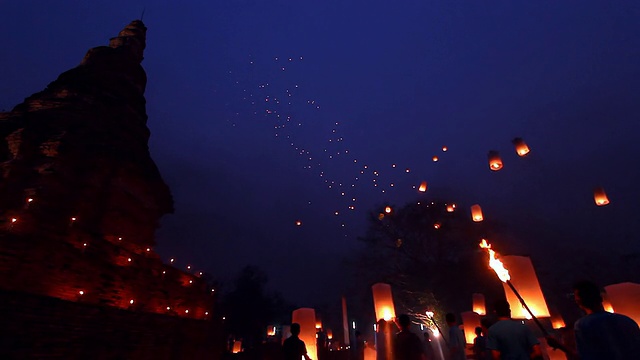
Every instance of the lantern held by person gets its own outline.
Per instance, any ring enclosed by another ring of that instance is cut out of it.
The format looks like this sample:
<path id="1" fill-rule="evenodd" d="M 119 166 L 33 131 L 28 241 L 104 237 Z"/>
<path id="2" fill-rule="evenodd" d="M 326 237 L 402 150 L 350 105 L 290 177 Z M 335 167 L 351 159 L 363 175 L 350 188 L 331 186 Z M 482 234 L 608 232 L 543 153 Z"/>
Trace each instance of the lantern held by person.
<path id="1" fill-rule="evenodd" d="M 501 169 L 502 169 L 503 165 L 502 161 L 498 152 L 496 151 L 489 151 L 488 155 L 489 165 L 491 170 L 493 171 L 497 171 Z"/>
<path id="2" fill-rule="evenodd" d="M 523 157 L 527 155 L 530 151 L 529 147 L 527 145 L 522 138 L 517 137 L 512 140 L 513 145 L 514 144 L 516 152 L 519 156 Z"/>
<path id="3" fill-rule="evenodd" d="M 311 359 L 316 360 L 317 358 L 316 335 L 316 329 L 315 327 L 316 323 L 315 310 L 311 308 L 300 308 L 292 312 L 292 323 L 298 323 L 300 326 L 300 332 L 299 337 L 305 344 L 308 354 Z"/>
<path id="4" fill-rule="evenodd" d="M 532 263 L 529 257 L 523 256 L 511 256 L 504 256 L 500 258 L 504 264 L 505 268 L 509 269 L 512 284 L 518 291 L 531 310 L 534 316 L 539 317 L 551 317 Z M 512 318 L 519 319 L 529 319 L 532 317 L 523 306 L 517 297 L 507 284 L 503 282 L 504 291 L 511 308 Z"/>
<path id="5" fill-rule="evenodd" d="M 374 304 L 376 315 L 376 321 L 382 319 L 388 321 L 393 319 L 396 317 L 392 294 L 391 287 L 389 284 L 383 283 L 377 283 L 372 286 L 372 290 L 373 294 Z"/>
<path id="6" fill-rule="evenodd" d="M 640 323 L 640 284 L 630 282 L 621 283 L 605 286 L 607 297 L 616 313 L 625 315 L 633 319 L 636 323 Z"/>
<path id="7" fill-rule="evenodd" d="M 483 221 L 483 214 L 480 205 L 476 204 L 471 206 L 471 210 L 472 220 L 475 222 L 479 222 Z"/>
<path id="8" fill-rule="evenodd" d="M 472 310 L 479 315 L 483 316 L 486 315 L 486 311 L 485 298 L 483 294 L 479 293 L 476 293 L 472 294 Z"/>
<path id="9" fill-rule="evenodd" d="M 463 326 L 463 330 L 465 338 L 467 344 L 473 344 L 476 336 L 475 331 L 475 327 L 481 327 L 480 315 L 472 311 L 462 312 L 461 315 Z"/>
<path id="10" fill-rule="evenodd" d="M 604 206 L 609 204 L 610 202 L 603 188 L 599 187 L 594 190 L 594 199 L 597 206 Z"/>

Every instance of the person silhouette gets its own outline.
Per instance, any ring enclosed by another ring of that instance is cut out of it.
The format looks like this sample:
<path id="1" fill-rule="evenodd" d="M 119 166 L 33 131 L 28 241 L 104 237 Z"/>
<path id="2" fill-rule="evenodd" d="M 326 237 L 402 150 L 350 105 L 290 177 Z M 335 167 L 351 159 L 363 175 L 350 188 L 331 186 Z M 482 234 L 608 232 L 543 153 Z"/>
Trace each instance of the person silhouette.
<path id="1" fill-rule="evenodd" d="M 576 304 L 587 314 L 575 323 L 574 328 L 577 352 L 560 343 L 557 339 L 550 336 L 546 338 L 549 345 L 563 351 L 572 359 L 588 360 L 597 359 L 619 360 L 626 359 L 636 359 L 640 357 L 640 329 L 637 323 L 625 315 L 606 312 L 602 304 L 603 300 L 600 289 L 595 283 L 588 281 L 580 281 L 573 286 Z"/>
<path id="2" fill-rule="evenodd" d="M 511 312 L 509 303 L 505 300 L 500 300 L 495 303 L 495 312 L 499 320 L 488 329 L 487 347 L 492 353 L 494 359 L 528 360 L 534 358 L 538 358 L 542 355 L 539 342 L 529 328 L 520 322 L 511 319 Z"/>
<path id="3" fill-rule="evenodd" d="M 284 341 L 282 349 L 283 351 L 283 360 L 301 360 L 303 356 L 307 360 L 311 360 L 307 353 L 306 344 L 299 338 L 300 330 L 300 324 L 296 323 L 292 323 L 290 328 L 291 336 Z"/>
<path id="4" fill-rule="evenodd" d="M 396 335 L 394 346 L 394 354 L 396 359 L 401 360 L 422 360 L 422 346 L 419 337 L 410 330 L 411 321 L 408 315 L 403 314 L 398 317 L 397 322 L 400 331 Z"/>

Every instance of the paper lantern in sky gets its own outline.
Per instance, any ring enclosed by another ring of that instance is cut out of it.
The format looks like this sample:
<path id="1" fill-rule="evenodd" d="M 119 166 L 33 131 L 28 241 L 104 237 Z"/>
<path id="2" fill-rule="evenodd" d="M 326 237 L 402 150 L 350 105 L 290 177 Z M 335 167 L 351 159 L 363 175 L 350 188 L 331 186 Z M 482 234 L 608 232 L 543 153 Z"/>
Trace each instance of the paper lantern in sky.
<path id="1" fill-rule="evenodd" d="M 513 145 L 514 143 L 515 149 L 517 154 L 522 157 L 527 155 L 530 151 L 529 147 L 527 145 L 522 138 L 517 137 L 512 140 Z"/>
<path id="2" fill-rule="evenodd" d="M 234 340 L 232 352 L 235 353 L 240 353 L 242 350 L 242 341 L 240 340 L 236 340 L 235 342 Z"/>
<path id="3" fill-rule="evenodd" d="M 326 331 L 326 335 L 328 340 L 332 340 L 333 338 L 333 333 L 331 329 L 327 329 Z"/>
<path id="4" fill-rule="evenodd" d="M 456 204 L 447 204 L 446 207 L 446 211 L 449 212 L 454 212 L 456 207 Z"/>
<path id="5" fill-rule="evenodd" d="M 314 360 L 317 360 L 316 333 L 315 324 L 316 326 L 315 310 L 311 308 L 300 308 L 292 312 L 292 323 L 298 323 L 300 326 L 300 332 L 299 337 L 305 344 L 307 351 L 309 357 Z"/>
<path id="6" fill-rule="evenodd" d="M 396 317 L 392 294 L 391 287 L 389 284 L 383 283 L 377 283 L 372 286 L 372 290 L 373 294 L 374 304 L 376 315 L 376 322 L 381 319 L 388 321 Z"/>
<path id="7" fill-rule="evenodd" d="M 640 284 L 630 282 L 621 283 L 605 286 L 607 297 L 616 313 L 625 315 L 633 319 L 636 323 L 640 323 Z"/>
<path id="8" fill-rule="evenodd" d="M 475 328 L 481 326 L 480 315 L 472 311 L 462 312 L 461 315 L 462 320 L 465 339 L 467 344 L 473 344 L 476 336 L 475 332 Z"/>
<path id="9" fill-rule="evenodd" d="M 610 203 L 610 202 L 603 188 L 599 187 L 594 190 L 594 200 L 597 206 L 604 206 Z"/>
<path id="10" fill-rule="evenodd" d="M 427 188 L 427 183 L 428 182 L 424 181 L 420 184 L 419 189 L 419 191 L 422 192 L 426 192 Z"/>
<path id="11" fill-rule="evenodd" d="M 472 220 L 475 222 L 479 222 L 483 221 L 483 214 L 480 205 L 476 204 L 471 206 L 471 210 Z"/>
<path id="12" fill-rule="evenodd" d="M 551 315 L 550 319 L 552 326 L 553 329 L 558 329 L 566 327 L 565 321 L 564 320 L 561 315 L 558 311 L 554 309 L 554 310 L 550 311 L 550 315 Z"/>
<path id="13" fill-rule="evenodd" d="M 498 152 L 496 151 L 489 151 L 488 155 L 489 165 L 491 170 L 496 171 L 502 169 L 503 165 L 502 161 Z"/>
<path id="14" fill-rule="evenodd" d="M 275 336 L 276 334 L 276 326 L 269 325 L 267 329 L 267 336 Z"/>
<path id="15" fill-rule="evenodd" d="M 479 293 L 476 293 L 472 294 L 472 310 L 479 315 L 483 316 L 486 315 L 486 311 L 485 298 L 483 294 Z"/>
<path id="16" fill-rule="evenodd" d="M 385 209 L 385 213 L 390 214 L 392 212 L 392 208 L 390 206 L 386 206 Z"/>
<path id="17" fill-rule="evenodd" d="M 504 263 L 504 267 L 509 271 L 512 283 L 536 317 L 551 317 L 532 263 L 529 257 L 523 256 L 512 256 L 503 256 L 499 259 Z M 519 319 L 529 319 L 530 315 L 507 284 L 503 282 L 504 290 L 508 301 L 510 305 L 512 318 Z"/>

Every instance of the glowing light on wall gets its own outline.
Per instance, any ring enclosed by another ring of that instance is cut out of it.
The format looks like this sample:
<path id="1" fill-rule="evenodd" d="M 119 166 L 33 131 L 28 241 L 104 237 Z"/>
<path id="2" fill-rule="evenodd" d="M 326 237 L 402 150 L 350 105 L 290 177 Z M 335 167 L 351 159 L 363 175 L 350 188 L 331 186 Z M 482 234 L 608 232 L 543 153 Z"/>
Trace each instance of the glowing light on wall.
<path id="1" fill-rule="evenodd" d="M 532 263 L 529 257 L 512 255 L 510 256 L 504 256 L 500 258 L 509 271 L 512 283 L 536 317 L 551 317 Z M 527 319 L 531 317 L 526 310 L 506 283 L 502 283 L 506 296 L 511 308 L 512 318 L 519 319 Z"/>
<path id="2" fill-rule="evenodd" d="M 373 294 L 374 304 L 376 315 L 376 321 L 383 319 L 388 321 L 396 317 L 395 309 L 392 295 L 391 286 L 385 283 L 377 283 L 372 286 L 372 290 Z"/>
<path id="3" fill-rule="evenodd" d="M 475 222 L 479 222 L 483 221 L 483 214 L 480 205 L 476 204 L 471 206 L 471 210 L 472 220 Z"/>
<path id="4" fill-rule="evenodd" d="M 486 311 L 485 298 L 483 294 L 479 293 L 475 293 L 473 294 L 472 295 L 472 306 L 473 312 L 474 312 L 482 316 L 486 315 Z"/>
<path id="5" fill-rule="evenodd" d="M 475 332 L 475 328 L 481 326 L 480 315 L 472 311 L 462 312 L 461 315 L 462 320 L 465 339 L 467 344 L 473 344 L 476 336 Z"/>
<path id="6" fill-rule="evenodd" d="M 299 337 L 305 344 L 307 351 L 309 357 L 314 360 L 317 360 L 316 333 L 315 324 L 316 326 L 315 310 L 311 308 L 299 308 L 301 309 L 294 310 L 292 316 L 292 323 L 296 323 L 300 324 L 300 329 L 301 329 Z"/>
<path id="7" fill-rule="evenodd" d="M 597 206 L 604 206 L 609 204 L 610 202 L 603 188 L 599 187 L 594 190 L 594 200 Z"/>
<path id="8" fill-rule="evenodd" d="M 636 323 L 640 323 L 640 284 L 630 282 L 621 283 L 605 286 L 606 295 L 615 313 L 622 314 L 632 318 Z"/>

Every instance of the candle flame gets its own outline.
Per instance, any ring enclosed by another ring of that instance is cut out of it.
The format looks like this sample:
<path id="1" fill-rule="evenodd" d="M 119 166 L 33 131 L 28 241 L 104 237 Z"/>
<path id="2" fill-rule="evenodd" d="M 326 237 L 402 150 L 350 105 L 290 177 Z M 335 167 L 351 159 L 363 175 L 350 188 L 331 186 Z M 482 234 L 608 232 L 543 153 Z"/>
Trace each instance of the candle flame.
<path id="1" fill-rule="evenodd" d="M 504 266 L 504 265 L 496 256 L 496 252 L 492 249 L 490 244 L 483 238 L 480 244 L 479 243 L 480 248 L 488 250 L 489 256 L 489 265 L 496 273 L 499 278 L 502 282 L 506 282 L 510 280 L 510 276 L 508 270 Z"/>

